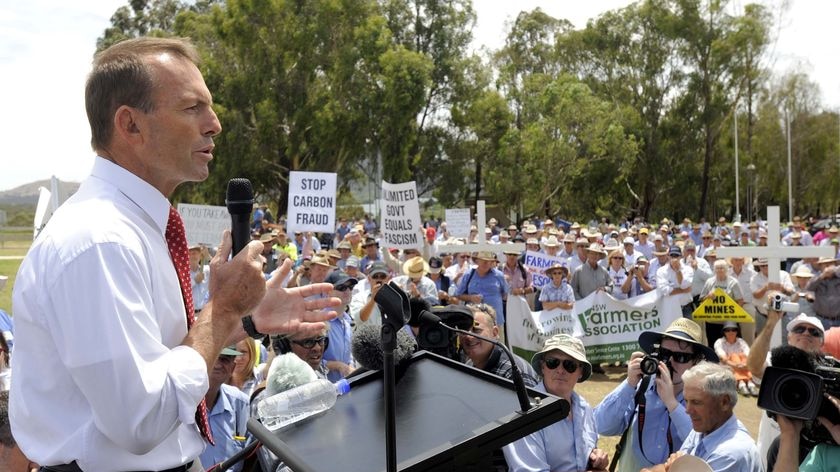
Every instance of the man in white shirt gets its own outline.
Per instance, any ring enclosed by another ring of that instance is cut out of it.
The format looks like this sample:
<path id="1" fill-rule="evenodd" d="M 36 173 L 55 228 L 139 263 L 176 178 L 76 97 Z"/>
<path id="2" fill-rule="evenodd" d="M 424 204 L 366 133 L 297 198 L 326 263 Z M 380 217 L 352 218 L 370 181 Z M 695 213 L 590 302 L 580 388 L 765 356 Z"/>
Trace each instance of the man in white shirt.
<path id="1" fill-rule="evenodd" d="M 210 266 L 210 296 L 199 317 L 193 318 L 186 243 L 180 218 L 168 200 L 180 183 L 207 179 L 214 138 L 222 128 L 212 108 L 212 98 L 196 65 L 199 56 L 192 45 L 182 39 L 142 38 L 121 42 L 97 55 L 86 86 L 86 104 L 96 158 L 91 175 L 57 212 L 33 244 L 21 266 L 13 294 L 16 336 L 10 417 L 13 433 L 24 453 L 35 462 L 67 471 L 188 470 L 206 444 L 199 430 L 206 420 L 202 401 L 208 389 L 208 377 L 223 347 L 253 334 L 320 330 L 335 313 L 321 310 L 341 302 L 330 298 L 305 303 L 304 296 L 330 292 L 329 283 L 290 291 L 279 287 L 291 263 L 266 283 L 262 273 L 261 244 L 254 241 L 229 261 L 233 241 L 227 231 Z"/>
<path id="2" fill-rule="evenodd" d="M 683 264 L 681 259 L 682 253 L 678 246 L 672 246 L 669 250 L 669 263 L 658 268 L 656 275 L 657 282 L 656 287 L 662 296 L 676 296 L 682 308 L 683 315 L 690 318 L 692 303 L 691 289 L 693 280 L 693 270 L 687 265 Z"/>

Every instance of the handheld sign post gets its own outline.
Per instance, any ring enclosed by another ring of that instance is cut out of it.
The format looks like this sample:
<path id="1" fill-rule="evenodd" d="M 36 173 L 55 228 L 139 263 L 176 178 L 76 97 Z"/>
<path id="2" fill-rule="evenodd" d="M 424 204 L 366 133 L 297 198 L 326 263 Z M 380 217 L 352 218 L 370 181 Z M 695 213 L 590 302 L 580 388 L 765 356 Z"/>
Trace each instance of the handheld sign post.
<path id="1" fill-rule="evenodd" d="M 772 283 L 780 283 L 781 261 L 791 258 L 822 257 L 833 257 L 834 250 L 832 246 L 784 246 L 781 241 L 780 234 L 780 211 L 778 206 L 769 206 L 767 210 L 767 246 L 743 247 L 720 247 L 715 251 L 719 257 L 735 257 L 768 258 L 768 280 Z M 771 342 L 771 347 L 781 346 L 781 325 L 772 333 Z M 765 300 L 756 300 L 756 305 L 767 302 Z"/>
<path id="2" fill-rule="evenodd" d="M 519 243 L 492 244 L 486 242 L 484 230 L 486 224 L 485 201 L 479 199 L 476 206 L 476 215 L 478 232 L 477 237 L 477 243 L 457 244 L 444 244 L 438 246 L 438 250 L 442 252 L 472 253 L 473 252 L 488 251 L 496 253 L 506 249 L 512 249 L 521 252 L 525 250 L 525 244 Z"/>
<path id="3" fill-rule="evenodd" d="M 729 321 L 753 323 L 754 319 L 734 300 L 729 296 L 720 288 L 716 288 L 714 292 L 714 297 L 705 299 L 692 314 L 695 320 L 704 321 Z"/>
<path id="4" fill-rule="evenodd" d="M 289 192 L 287 216 L 287 225 L 289 231 L 334 233 L 335 229 L 336 191 L 337 173 L 291 171 L 289 177 Z"/>

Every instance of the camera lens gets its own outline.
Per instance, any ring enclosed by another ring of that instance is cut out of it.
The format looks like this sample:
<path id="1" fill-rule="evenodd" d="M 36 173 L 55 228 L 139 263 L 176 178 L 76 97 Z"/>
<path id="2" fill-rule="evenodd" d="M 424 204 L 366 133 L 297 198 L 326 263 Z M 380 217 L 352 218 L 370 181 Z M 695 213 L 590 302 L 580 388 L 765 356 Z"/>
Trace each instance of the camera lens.
<path id="1" fill-rule="evenodd" d="M 783 409 L 792 413 L 800 412 L 809 408 L 814 398 L 819 398 L 812 383 L 808 382 L 801 378 L 793 376 L 786 378 L 782 378 L 776 385 L 775 391 L 779 404 Z"/>
<path id="2" fill-rule="evenodd" d="M 649 356 L 645 356 L 642 360 L 640 364 L 640 369 L 644 375 L 652 375 L 656 373 L 658 368 L 658 363 L 656 358 Z"/>

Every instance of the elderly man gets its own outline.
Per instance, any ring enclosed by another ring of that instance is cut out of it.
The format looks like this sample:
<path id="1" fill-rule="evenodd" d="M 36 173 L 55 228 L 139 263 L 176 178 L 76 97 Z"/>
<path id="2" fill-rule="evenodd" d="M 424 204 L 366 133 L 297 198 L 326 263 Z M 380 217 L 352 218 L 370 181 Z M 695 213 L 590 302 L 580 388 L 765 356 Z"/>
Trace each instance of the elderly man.
<path id="1" fill-rule="evenodd" d="M 606 269 L 599 264 L 600 259 L 606 256 L 605 252 L 598 243 L 591 243 L 586 250 L 586 262 L 575 269 L 571 278 L 571 284 L 576 300 L 581 300 L 597 290 L 609 291 L 612 283 L 609 274 Z"/>
<path id="2" fill-rule="evenodd" d="M 755 273 L 751 264 L 746 264 L 744 257 L 733 257 L 728 260 L 730 267 L 730 274 L 738 281 L 744 301 L 742 308 L 755 319 L 755 310 L 750 283 L 752 277 Z M 746 341 L 748 345 L 752 345 L 756 332 L 755 328 L 756 326 L 755 322 L 750 323 L 744 322 L 738 322 L 742 338 Z"/>
<path id="3" fill-rule="evenodd" d="M 763 470 L 755 443 L 744 425 L 736 417 L 733 411 L 738 399 L 735 377 L 731 370 L 719 364 L 708 362 L 701 362 L 687 371 L 683 375 L 686 412 L 691 419 L 693 430 L 685 440 L 679 451 L 670 457 L 668 463 L 643 470 L 651 472 L 668 471 L 671 464 L 681 456 L 687 454 L 700 458 L 715 472 L 759 472 Z"/>
<path id="4" fill-rule="evenodd" d="M 806 290 L 814 292 L 814 298 L 813 307 L 815 312 L 822 320 L 824 327 L 831 327 L 840 326 L 840 269 L 836 264 L 837 260 L 833 258 L 822 258 L 818 260 L 819 275 L 815 277 L 807 284 Z"/>
<path id="5" fill-rule="evenodd" d="M 678 301 L 682 308 L 682 315 L 688 318 L 691 318 L 692 306 L 692 298 L 691 291 L 694 274 L 690 266 L 683 263 L 681 258 L 682 252 L 678 246 L 671 246 L 668 255 L 669 259 L 668 263 L 658 268 L 656 274 L 656 288 L 662 296 L 676 296 Z"/>
<path id="6" fill-rule="evenodd" d="M 215 445 L 208 443 L 199 457 L 203 468 L 207 469 L 231 457 L 243 449 L 250 437 L 247 428 L 247 421 L 249 417 L 249 397 L 238 388 L 228 384 L 234 369 L 236 356 L 243 355 L 232 346 L 228 346 L 222 350 L 216 361 L 214 368 L 209 379 L 209 388 L 205 398 L 209 411 L 209 421 L 215 440 Z M 242 462 L 234 466 L 231 470 L 238 472 L 242 470 Z"/>
<path id="7" fill-rule="evenodd" d="M 373 237 L 366 237 L 363 244 L 361 246 L 365 254 L 361 259 L 360 266 L 360 270 L 366 270 L 371 263 L 384 260 L 380 253 L 379 244 Z"/>
<path id="8" fill-rule="evenodd" d="M 502 272 L 496 268 L 497 262 L 495 253 L 485 251 L 478 252 L 474 258 L 477 265 L 462 277 L 457 287 L 455 295 L 464 302 L 477 304 L 484 303 L 492 307 L 496 314 L 496 324 L 503 327 L 505 322 L 504 313 L 504 301 L 510 291 L 510 287 Z"/>
<path id="9" fill-rule="evenodd" d="M 718 358 L 712 349 L 702 343 L 702 337 L 699 326 L 691 320 L 679 317 L 663 332 L 644 331 L 639 337 L 639 344 L 644 352 L 633 352 L 628 363 L 627 378 L 595 408 L 595 417 L 599 434 L 610 436 L 624 435 L 622 441 L 629 439 L 631 443 L 623 446 L 617 471 L 624 472 L 637 472 L 643 467 L 648 467 L 665 462 L 670 454 L 680 449 L 691 432 L 691 418 L 687 408 L 687 399 L 684 395 L 683 375 L 701 360 L 717 362 Z M 644 355 L 658 353 L 659 361 L 656 372 L 651 377 L 645 377 L 640 369 Z"/>
<path id="10" fill-rule="evenodd" d="M 292 330 L 315 331 L 336 314 L 321 309 L 340 303 L 332 298 L 305 302 L 304 297 L 329 291 L 329 285 L 312 285 L 303 289 L 286 290 L 280 287 L 292 263 L 287 263 L 266 283 L 261 268 L 261 245 L 254 241 L 234 256 L 230 233 L 226 232 L 210 265 L 210 299 L 196 318 L 189 279 L 187 245 L 180 216 L 168 200 L 182 182 L 206 180 L 216 137 L 222 128 L 212 108 L 212 97 L 196 64 L 199 55 L 187 41 L 173 38 L 139 38 L 118 43 L 96 55 L 86 86 L 86 105 L 96 154 L 91 177 L 83 182 L 78 192 L 56 211 L 20 267 L 14 289 L 16 352 L 12 359 L 11 427 L 25 455 L 44 466 L 88 471 L 188 469 L 212 438 L 205 400 L 210 377 L 222 348 L 246 337 Z"/>
<path id="11" fill-rule="evenodd" d="M 345 377 L 354 370 L 355 366 L 351 351 L 352 331 L 353 320 L 348 311 L 352 291 L 357 284 L 358 280 L 339 270 L 330 272 L 325 282 L 333 285 L 332 295 L 342 301 L 340 315 L 329 321 L 328 336 L 332 343 L 325 347 L 323 356 L 328 373 L 327 377 L 330 381 L 335 382 Z"/>
<path id="12" fill-rule="evenodd" d="M 653 256 L 653 251 L 655 247 L 655 244 L 649 240 L 649 228 L 644 227 L 639 230 L 638 236 L 638 240 L 635 245 L 635 250 L 639 252 L 645 256 L 649 261 Z"/>
<path id="13" fill-rule="evenodd" d="M 466 364 L 507 379 L 513 380 L 510 360 L 504 352 L 498 346 L 475 337 L 461 334 L 459 336 L 460 344 L 467 358 Z M 474 323 L 471 332 L 489 338 L 499 340 L 500 332 L 499 326 L 495 323 L 496 315 L 491 307 L 485 304 L 467 305 L 473 315 Z M 537 374 L 528 362 L 514 354 L 514 360 L 522 375 L 523 380 L 526 386 L 533 387 L 537 384 Z"/>
<path id="14" fill-rule="evenodd" d="M 407 260 L 402 266 L 403 275 L 392 278 L 395 283 L 412 298 L 421 298 L 431 305 L 435 305 L 439 304 L 439 300 L 435 283 L 425 275 L 430 271 L 430 267 L 423 258 L 418 255 Z"/>
<path id="15" fill-rule="evenodd" d="M 769 282 L 769 270 L 768 261 L 765 257 L 756 261 L 755 265 L 759 270 L 752 278 L 750 282 L 750 290 L 755 301 L 756 323 L 756 333 L 761 332 L 767 319 L 767 309 L 765 304 L 757 301 L 766 301 L 768 294 L 772 291 L 779 292 L 784 295 L 789 296 L 795 293 L 795 288 L 789 275 L 787 272 L 780 270 L 779 274 L 780 278 L 780 283 L 773 283 Z"/>
<path id="16" fill-rule="evenodd" d="M 350 313 L 354 321 L 356 328 L 365 323 L 377 325 L 381 325 L 381 315 L 377 305 L 374 300 L 375 295 L 381 287 L 389 282 L 390 278 L 390 273 L 387 266 L 384 262 L 379 261 L 373 263 L 368 267 L 367 278 L 369 288 L 360 290 L 353 295 L 350 304 Z"/>

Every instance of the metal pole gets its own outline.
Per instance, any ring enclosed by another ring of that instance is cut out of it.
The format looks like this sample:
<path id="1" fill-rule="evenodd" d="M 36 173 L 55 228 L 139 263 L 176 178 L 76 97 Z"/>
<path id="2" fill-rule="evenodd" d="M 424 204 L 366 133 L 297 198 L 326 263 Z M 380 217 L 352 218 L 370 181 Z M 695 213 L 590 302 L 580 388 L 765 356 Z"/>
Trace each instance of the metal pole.
<path id="1" fill-rule="evenodd" d="M 787 148 L 788 170 L 788 193 L 789 213 L 788 215 L 789 221 L 793 221 L 793 205 L 792 182 L 792 177 L 791 136 L 790 121 L 789 110 L 786 103 L 785 115 L 787 124 L 786 126 L 787 130 Z"/>
<path id="2" fill-rule="evenodd" d="M 739 180 L 739 160 L 738 137 L 737 105 L 737 102 L 734 114 L 734 134 L 735 156 L 735 212 L 734 221 L 741 222 L 740 205 Z"/>

